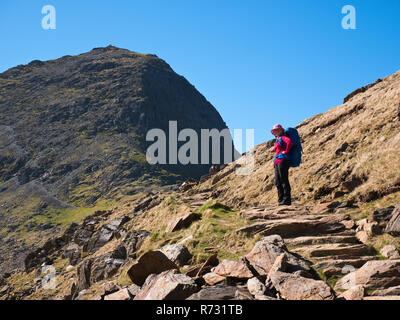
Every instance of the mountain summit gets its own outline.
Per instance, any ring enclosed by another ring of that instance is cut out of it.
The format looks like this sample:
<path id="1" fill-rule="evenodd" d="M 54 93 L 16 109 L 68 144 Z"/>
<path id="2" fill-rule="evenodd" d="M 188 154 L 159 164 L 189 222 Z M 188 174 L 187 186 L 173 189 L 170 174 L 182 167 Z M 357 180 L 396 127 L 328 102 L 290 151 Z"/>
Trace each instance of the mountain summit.
<path id="1" fill-rule="evenodd" d="M 0 74 L 0 220 L 1 238 L 7 239 L 16 252 L 22 245 L 14 242 L 14 237 L 29 231 L 43 231 L 64 223 L 68 215 L 64 212 L 54 222 L 55 210 L 66 210 L 98 204 L 98 198 L 118 200 L 121 196 L 134 194 L 152 186 L 175 184 L 189 177 L 198 178 L 209 171 L 210 165 L 149 165 L 146 160 L 146 134 L 150 129 L 159 128 L 167 132 L 169 121 L 177 121 L 178 129 L 189 128 L 196 130 L 205 129 L 225 129 L 226 125 L 217 111 L 185 78 L 175 73 L 166 62 L 151 54 L 142 54 L 110 46 L 103 48 L 96 48 L 87 53 L 44 62 L 37 60 L 10 69 Z"/>

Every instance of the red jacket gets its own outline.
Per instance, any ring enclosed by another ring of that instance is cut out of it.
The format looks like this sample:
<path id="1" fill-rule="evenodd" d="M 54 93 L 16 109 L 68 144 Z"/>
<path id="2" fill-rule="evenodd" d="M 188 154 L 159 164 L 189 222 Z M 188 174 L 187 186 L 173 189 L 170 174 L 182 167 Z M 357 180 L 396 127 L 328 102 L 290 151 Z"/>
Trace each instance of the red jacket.
<path id="1" fill-rule="evenodd" d="M 293 144 L 290 138 L 285 136 L 281 136 L 282 140 L 286 147 L 287 148 L 283 148 L 278 141 L 278 139 L 274 147 L 275 154 L 278 155 L 285 151 L 285 154 L 288 154 L 290 151 L 293 145 Z M 285 159 L 281 159 L 275 158 L 274 161 L 274 165 L 276 165 L 283 161 Z"/>

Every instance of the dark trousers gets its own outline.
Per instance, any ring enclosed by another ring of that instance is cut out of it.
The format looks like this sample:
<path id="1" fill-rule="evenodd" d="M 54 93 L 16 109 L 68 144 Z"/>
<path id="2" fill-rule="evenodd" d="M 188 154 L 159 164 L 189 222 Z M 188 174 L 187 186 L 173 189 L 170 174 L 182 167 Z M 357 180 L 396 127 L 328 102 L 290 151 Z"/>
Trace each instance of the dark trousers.
<path id="1" fill-rule="evenodd" d="M 275 184 L 277 188 L 279 201 L 279 204 L 283 204 L 290 205 L 291 203 L 291 189 L 289 181 L 289 161 L 285 160 L 276 165 L 275 166 Z"/>

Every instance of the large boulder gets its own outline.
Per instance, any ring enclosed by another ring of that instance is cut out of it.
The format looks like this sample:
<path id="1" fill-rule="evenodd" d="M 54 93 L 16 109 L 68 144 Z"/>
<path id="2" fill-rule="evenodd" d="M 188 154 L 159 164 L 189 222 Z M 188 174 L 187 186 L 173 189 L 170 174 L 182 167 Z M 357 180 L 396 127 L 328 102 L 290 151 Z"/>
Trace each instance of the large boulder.
<path id="1" fill-rule="evenodd" d="M 287 273 L 290 268 L 288 253 L 284 253 L 279 256 L 271 267 L 266 282 L 267 289 L 273 287 L 279 295 L 282 298 L 286 300 L 333 300 L 335 296 L 332 290 L 324 281 L 311 279 L 310 278 L 302 277 L 297 271 L 293 274 Z"/>
<path id="2" fill-rule="evenodd" d="M 192 257 L 192 256 L 187 248 L 182 244 L 171 244 L 173 245 L 168 245 L 161 248 L 160 251 L 164 253 L 168 258 L 179 266 L 184 266 Z"/>
<path id="3" fill-rule="evenodd" d="M 387 288 L 393 286 L 400 285 L 400 260 L 377 260 L 375 261 L 369 261 L 366 263 L 359 269 L 355 271 L 348 274 L 342 278 L 336 283 L 335 290 L 345 290 L 357 285 L 362 285 L 366 288 L 372 288 L 381 289 Z"/>
<path id="4" fill-rule="evenodd" d="M 334 294 L 329 286 L 323 281 L 306 278 L 293 274 L 278 271 L 270 273 L 269 279 L 272 283 L 274 287 L 279 293 L 282 298 L 286 300 L 334 300 Z"/>
<path id="5" fill-rule="evenodd" d="M 139 292 L 133 300 L 183 300 L 187 298 L 191 295 L 199 291 L 199 289 L 193 279 L 185 275 L 177 273 L 177 270 L 169 270 L 157 275 L 150 275 Z"/>
<path id="6" fill-rule="evenodd" d="M 400 234 L 400 204 L 398 204 L 393 211 L 391 215 L 390 221 L 388 223 L 386 227 L 385 232 L 390 234 L 396 236 Z"/>
<path id="7" fill-rule="evenodd" d="M 300 270 L 310 271 L 310 268 L 307 262 L 288 252 L 284 243 L 283 239 L 278 235 L 272 235 L 264 238 L 257 242 L 251 252 L 246 255 L 245 257 L 249 262 L 253 268 L 257 271 L 260 276 L 267 276 L 272 266 L 278 257 L 284 253 L 286 253 L 290 272 Z"/>
<path id="8" fill-rule="evenodd" d="M 133 283 L 142 286 L 146 280 L 149 275 L 154 274 L 158 274 L 164 271 L 174 269 L 178 269 L 177 265 L 169 259 L 165 254 L 160 251 L 148 251 L 140 257 L 138 261 L 130 267 L 127 273 Z"/>

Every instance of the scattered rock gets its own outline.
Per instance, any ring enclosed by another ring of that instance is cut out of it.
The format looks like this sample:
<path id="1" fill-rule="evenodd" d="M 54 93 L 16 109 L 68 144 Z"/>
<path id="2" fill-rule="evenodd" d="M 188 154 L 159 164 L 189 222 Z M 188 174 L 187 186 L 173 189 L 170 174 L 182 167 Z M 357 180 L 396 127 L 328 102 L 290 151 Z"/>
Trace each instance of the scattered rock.
<path id="1" fill-rule="evenodd" d="M 151 275 L 148 280 L 144 284 L 141 290 L 133 300 L 183 300 L 187 298 L 193 294 L 199 291 L 199 289 L 194 280 L 187 276 L 179 273 L 175 270 L 169 270 L 157 275 Z"/>
<path id="2" fill-rule="evenodd" d="M 69 259 L 70 263 L 70 265 L 74 266 L 78 264 L 80 262 L 81 258 L 80 248 L 77 244 L 72 242 L 67 245 L 62 254 L 62 258 L 66 258 Z"/>
<path id="3" fill-rule="evenodd" d="M 336 283 L 335 290 L 345 290 L 350 288 L 356 285 L 362 285 L 367 288 L 374 288 L 378 289 L 382 288 L 384 289 L 393 286 L 400 285 L 400 260 L 379 260 L 375 261 L 369 261 L 363 265 L 360 269 L 348 274 L 342 278 Z"/>
<path id="4" fill-rule="evenodd" d="M 251 265 L 257 272 L 261 276 L 267 276 L 272 266 L 278 257 L 284 253 L 287 254 L 289 269 L 291 273 L 297 270 L 304 270 L 309 271 L 310 269 L 309 265 L 303 260 L 288 252 L 284 243 L 283 239 L 278 235 L 272 235 L 264 238 L 257 242 L 251 252 L 245 256 Z"/>
<path id="5" fill-rule="evenodd" d="M 390 221 L 388 223 L 386 227 L 385 232 L 395 236 L 400 235 L 400 204 L 398 204 L 393 211 L 391 215 Z"/>
<path id="6" fill-rule="evenodd" d="M 90 286 L 90 281 L 91 269 L 92 261 L 93 260 L 90 259 L 83 261 L 77 270 L 77 277 L 76 290 L 74 294 L 77 293 L 81 292 L 81 291 L 89 288 Z"/>
<path id="7" fill-rule="evenodd" d="M 324 281 L 305 278 L 298 275 L 287 273 L 289 265 L 289 259 L 286 253 L 282 253 L 276 260 L 270 269 L 266 282 L 266 286 L 269 287 L 272 285 L 282 298 L 288 300 L 334 300 L 334 294 L 329 286 Z"/>
<path id="8" fill-rule="evenodd" d="M 219 261 L 217 257 L 217 253 L 215 253 L 209 257 L 200 267 L 196 267 L 186 272 L 186 276 L 187 275 L 191 277 L 198 277 L 210 271 L 211 271 L 212 267 L 217 266 L 219 263 Z"/>
<path id="9" fill-rule="evenodd" d="M 90 252 L 94 252 L 96 251 L 110 241 L 111 241 L 114 236 L 115 232 L 125 223 L 129 221 L 129 217 L 125 216 L 122 216 L 122 217 L 115 219 L 100 229 L 96 237 L 90 239 L 90 240 L 84 247 L 84 251 Z"/>
<path id="10" fill-rule="evenodd" d="M 357 226 L 358 226 L 356 231 L 363 231 L 367 232 L 368 236 L 372 236 L 381 234 L 381 229 L 378 224 L 377 222 L 368 222 L 368 220 L 367 219 L 363 219 L 356 222 Z"/>
<path id="11" fill-rule="evenodd" d="M 134 284 L 131 285 L 127 288 L 132 298 L 133 298 L 140 292 L 141 288 L 138 286 Z"/>
<path id="12" fill-rule="evenodd" d="M 190 212 L 174 220 L 169 223 L 166 229 L 166 232 L 169 233 L 173 232 L 189 227 L 191 223 L 197 220 L 201 219 L 201 215 L 193 212 Z"/>
<path id="13" fill-rule="evenodd" d="M 118 286 L 118 285 L 116 281 L 114 280 L 115 281 L 110 281 L 105 283 L 104 286 L 104 295 L 108 295 L 116 292 L 122 289 Z"/>
<path id="14" fill-rule="evenodd" d="M 350 145 L 346 142 L 344 142 L 335 152 L 336 155 L 340 155 L 344 152 L 346 151 L 349 146 Z"/>
<path id="15" fill-rule="evenodd" d="M 357 239 L 361 242 L 365 244 L 369 243 L 368 242 L 369 237 L 367 232 L 365 231 L 358 231 L 356 234 Z"/>
<path id="16" fill-rule="evenodd" d="M 213 272 L 221 276 L 226 277 L 240 279 L 246 279 L 251 278 L 254 276 L 250 269 L 243 263 L 242 262 L 238 262 L 226 260 L 223 260 L 218 266 L 212 269 L 212 273 Z"/>
<path id="17" fill-rule="evenodd" d="M 227 277 L 221 276 L 213 272 L 211 272 L 204 275 L 203 274 L 203 278 L 208 285 L 212 286 L 222 282 L 227 279 L 225 278 Z"/>
<path id="18" fill-rule="evenodd" d="M 105 300 L 131 300 L 131 297 L 128 289 L 126 288 L 105 296 L 104 299 Z"/>
<path id="19" fill-rule="evenodd" d="M 179 266 L 184 266 L 192 257 L 192 256 L 189 251 L 184 245 L 180 244 L 174 244 L 170 245 L 167 245 L 160 249 L 160 251 L 164 253 L 167 257 L 169 259 L 173 262 L 177 264 Z"/>
<path id="20" fill-rule="evenodd" d="M 400 259 L 400 255 L 396 247 L 392 245 L 387 245 L 381 249 L 380 252 L 382 255 L 383 256 L 391 260 L 395 260 Z"/>
<path id="21" fill-rule="evenodd" d="M 236 300 L 236 294 L 237 288 L 233 286 L 219 285 L 215 285 L 217 286 L 209 287 L 205 288 L 187 298 L 187 300 Z"/>
<path id="22" fill-rule="evenodd" d="M 140 247 L 144 240 L 149 236 L 150 236 L 150 232 L 149 232 L 145 230 L 134 230 L 136 231 L 131 231 L 126 234 L 122 241 L 126 249 L 127 253 L 128 256 L 134 258 L 136 257 L 136 252 Z"/>
<path id="23" fill-rule="evenodd" d="M 400 286 L 393 286 L 395 287 L 390 287 L 386 289 L 376 290 L 370 295 L 375 296 L 400 296 Z"/>
<path id="24" fill-rule="evenodd" d="M 331 289 L 324 281 L 311 279 L 302 277 L 284 272 L 277 271 L 270 273 L 269 278 L 275 288 L 279 293 L 281 297 L 287 300 L 334 300 L 334 295 Z"/>
<path id="25" fill-rule="evenodd" d="M 250 293 L 254 296 L 264 296 L 264 295 L 266 291 L 266 286 L 257 278 L 256 277 L 249 279 L 247 282 L 247 288 Z"/>
<path id="26" fill-rule="evenodd" d="M 179 192 L 184 192 L 190 189 L 191 189 L 198 184 L 198 182 L 192 178 L 187 179 L 184 183 L 182 183 L 178 189 Z"/>
<path id="27" fill-rule="evenodd" d="M 149 275 L 154 274 L 158 274 L 164 271 L 174 269 L 178 269 L 175 263 L 168 259 L 165 254 L 160 251 L 148 251 L 140 257 L 138 261 L 130 267 L 127 273 L 133 283 L 142 286 L 146 280 Z"/>
<path id="28" fill-rule="evenodd" d="M 356 285 L 343 293 L 340 297 L 342 297 L 347 300 L 363 300 L 363 298 L 365 294 L 365 288 L 361 285 Z"/>
<path id="29" fill-rule="evenodd" d="M 393 206 L 389 206 L 389 207 L 381 209 L 375 210 L 373 213 L 373 221 L 377 222 L 381 227 L 386 227 L 386 226 L 390 219 L 393 211 L 396 208 Z"/>
<path id="30" fill-rule="evenodd" d="M 91 266 L 91 282 L 95 282 L 111 277 L 116 274 L 120 267 L 123 265 L 124 261 L 120 259 L 113 259 L 110 254 L 106 254 L 101 256 L 94 258 Z"/>

